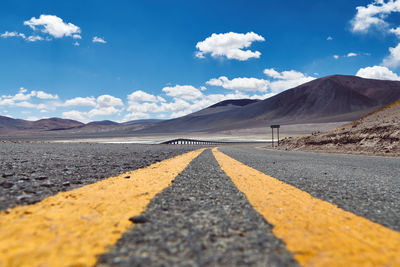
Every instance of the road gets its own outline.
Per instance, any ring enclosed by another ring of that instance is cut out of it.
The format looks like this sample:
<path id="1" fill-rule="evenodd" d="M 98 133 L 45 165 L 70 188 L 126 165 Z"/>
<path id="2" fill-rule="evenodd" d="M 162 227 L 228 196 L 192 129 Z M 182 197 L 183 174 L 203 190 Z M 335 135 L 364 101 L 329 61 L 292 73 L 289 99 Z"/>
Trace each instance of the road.
<path id="1" fill-rule="evenodd" d="M 66 266 L 70 265 L 127 266 L 245 266 L 280 266 L 385 265 L 400 266 L 400 166 L 400 159 L 299 152 L 273 151 L 259 145 L 237 145 L 233 146 L 222 146 L 218 149 L 202 149 L 189 152 L 197 147 L 167 146 L 151 146 L 145 155 L 133 151 L 142 151 L 144 147 L 129 146 L 130 153 L 135 153 L 135 162 L 140 162 L 141 157 L 163 153 L 164 157 L 126 173 L 121 169 L 117 177 L 88 182 L 47 199 L 48 192 L 31 205 L 14 207 L 12 203 L 4 201 L 10 209 L 0 213 L 0 266 L 31 266 L 43 264 Z M 99 146 L 97 148 L 108 160 L 118 151 L 118 146 Z M 113 160 L 113 165 L 118 167 L 118 160 Z M 124 164 L 129 164 L 129 160 L 123 159 Z"/>

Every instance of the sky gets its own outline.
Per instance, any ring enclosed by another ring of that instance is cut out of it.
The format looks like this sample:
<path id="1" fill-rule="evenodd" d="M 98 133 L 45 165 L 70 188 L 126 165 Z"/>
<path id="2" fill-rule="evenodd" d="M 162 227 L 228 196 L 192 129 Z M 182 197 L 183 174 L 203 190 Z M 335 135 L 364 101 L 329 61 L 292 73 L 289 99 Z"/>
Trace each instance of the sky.
<path id="1" fill-rule="evenodd" d="M 0 5 L 0 115 L 30 120 L 55 117 L 77 120 L 83 122 L 110 120 L 121 122 L 143 119 L 167 119 L 182 116 L 201 109 L 223 100 L 245 98 L 264 99 L 314 79 L 334 74 L 355 75 L 367 78 L 400 80 L 400 0 L 343 0 L 331 1 L 309 0 L 215 0 L 191 1 L 185 0 L 121 1 L 84 0 L 57 1 L 1 0 Z"/>

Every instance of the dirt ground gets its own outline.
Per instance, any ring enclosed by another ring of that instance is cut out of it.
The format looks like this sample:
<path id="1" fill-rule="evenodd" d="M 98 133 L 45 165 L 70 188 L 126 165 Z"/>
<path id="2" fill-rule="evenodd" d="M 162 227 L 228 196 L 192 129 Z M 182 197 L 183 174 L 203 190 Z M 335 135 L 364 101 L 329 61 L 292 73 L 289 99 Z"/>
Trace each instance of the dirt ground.
<path id="1" fill-rule="evenodd" d="M 358 120 L 344 125 L 335 129 L 324 132 L 318 131 L 314 132 L 310 135 L 301 137 L 292 137 L 286 138 L 281 141 L 281 145 L 279 149 L 291 150 L 314 151 L 353 154 L 358 154 L 382 156 L 387 156 L 400 157 L 400 100 L 397 101 Z"/>

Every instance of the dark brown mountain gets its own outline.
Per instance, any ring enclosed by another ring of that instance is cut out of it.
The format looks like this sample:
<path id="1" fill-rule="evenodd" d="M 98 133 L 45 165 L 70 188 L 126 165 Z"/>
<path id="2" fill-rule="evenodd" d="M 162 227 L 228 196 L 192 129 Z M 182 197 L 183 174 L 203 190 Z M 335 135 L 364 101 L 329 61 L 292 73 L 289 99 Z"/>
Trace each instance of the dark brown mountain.
<path id="1" fill-rule="evenodd" d="M 352 76 L 335 75 L 318 79 L 285 91 L 273 97 L 243 106 L 234 108 L 218 110 L 219 106 L 214 105 L 201 111 L 179 118 L 161 122 L 154 126 L 140 132 L 145 133 L 158 132 L 162 133 L 171 132 L 206 131 L 211 132 L 232 129 L 239 129 L 264 126 L 268 124 L 283 124 L 316 123 L 351 121 L 359 118 L 371 112 L 400 98 L 400 82 L 368 79 Z"/>
<path id="2" fill-rule="evenodd" d="M 190 132 L 214 132 L 233 129 L 243 129 L 259 127 L 264 127 L 269 124 L 291 124 L 337 122 L 353 121 L 400 98 L 400 82 L 368 79 L 351 76 L 335 75 L 318 79 L 283 92 L 273 97 L 263 100 L 254 100 L 246 99 L 222 101 L 207 108 L 179 118 L 164 121 L 152 120 L 133 121 L 121 124 L 109 121 L 94 122 L 86 124 L 75 121 L 56 118 L 45 119 L 34 122 L 0 116 L 0 135 L 22 134 L 27 135 L 33 133 L 37 135 L 115 135 Z"/>
<path id="3" fill-rule="evenodd" d="M 15 119 L 3 116 L 0 116 L 0 134 L 4 135 L 6 134 L 21 133 L 26 132 L 28 133 L 33 132 L 54 131 L 61 130 L 65 130 L 82 126 L 84 124 L 80 122 L 72 120 L 56 118 L 43 119 L 36 121 L 30 121 L 18 119 Z"/>

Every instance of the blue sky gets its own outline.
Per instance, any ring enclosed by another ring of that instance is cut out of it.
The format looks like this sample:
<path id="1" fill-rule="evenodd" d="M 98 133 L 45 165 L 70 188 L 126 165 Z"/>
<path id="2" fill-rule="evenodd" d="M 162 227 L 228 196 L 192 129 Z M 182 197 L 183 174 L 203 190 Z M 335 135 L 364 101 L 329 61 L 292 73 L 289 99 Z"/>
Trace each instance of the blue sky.
<path id="1" fill-rule="evenodd" d="M 225 99 L 234 98 L 266 98 L 302 83 L 321 77 L 334 74 L 345 74 L 373 78 L 399 80 L 400 50 L 400 0 L 386 1 L 382 0 L 296 1 L 250 1 L 244 0 L 202 1 L 14 1 L 2 0 L 0 6 L 0 115 L 33 120 L 48 117 L 59 117 L 75 119 L 85 122 L 106 119 L 121 121 L 150 118 L 169 118 L 184 115 Z"/>

